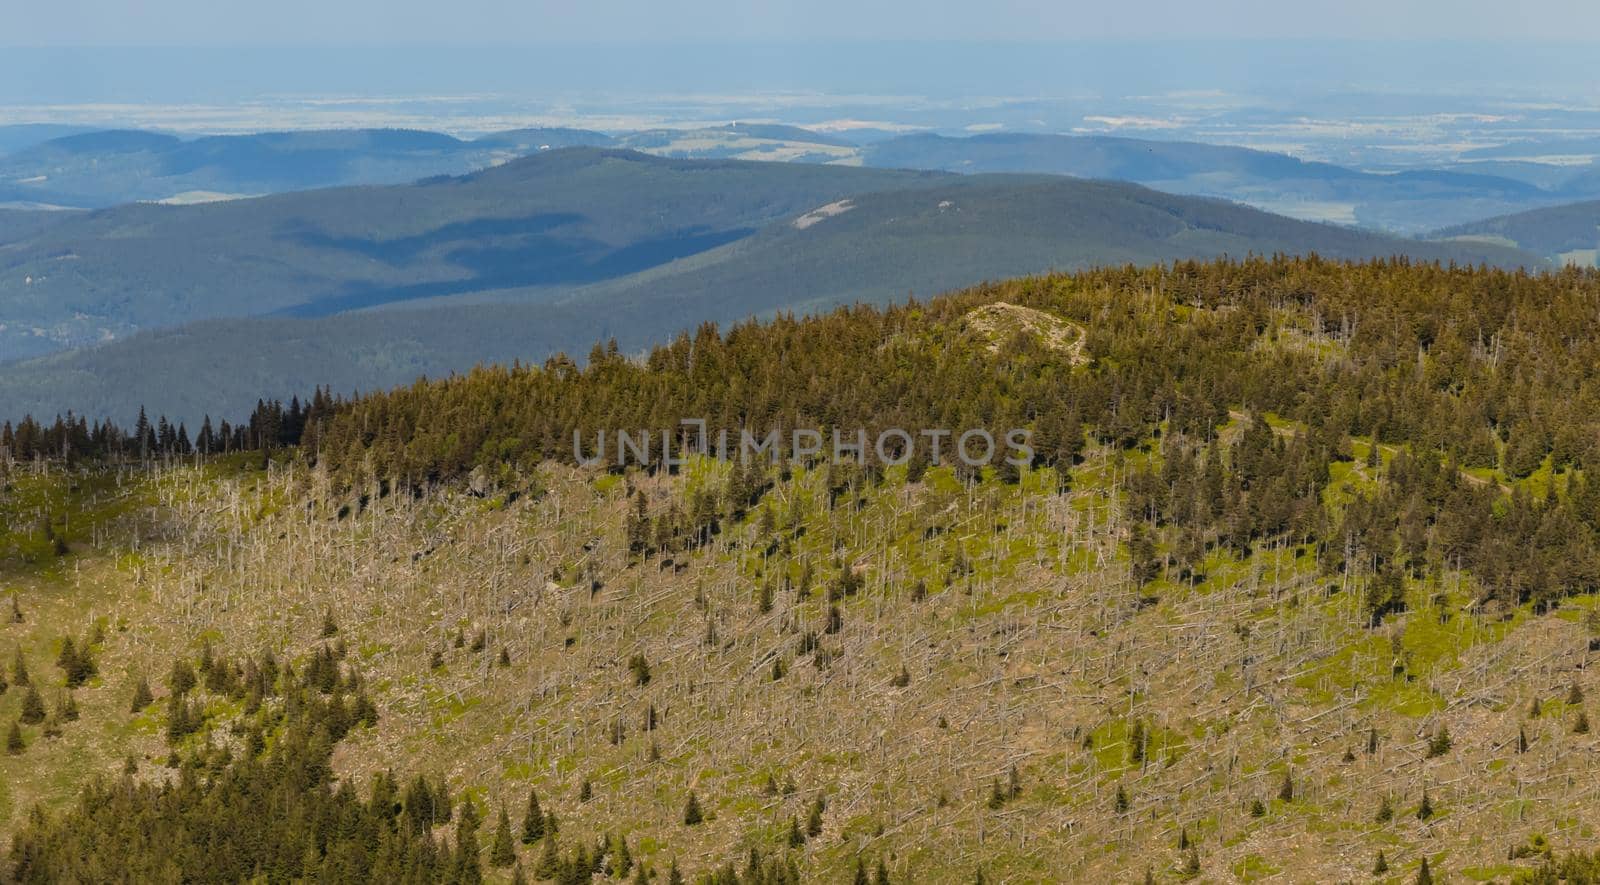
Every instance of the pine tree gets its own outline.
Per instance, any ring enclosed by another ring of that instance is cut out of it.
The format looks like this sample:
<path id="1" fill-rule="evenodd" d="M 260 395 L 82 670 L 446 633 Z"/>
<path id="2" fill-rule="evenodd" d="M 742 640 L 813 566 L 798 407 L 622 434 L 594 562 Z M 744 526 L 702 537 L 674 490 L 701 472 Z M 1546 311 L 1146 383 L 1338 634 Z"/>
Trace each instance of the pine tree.
<path id="1" fill-rule="evenodd" d="M 552 880 L 556 878 L 561 865 L 554 833 L 547 831 L 543 839 L 543 844 L 540 856 L 534 868 L 534 877 L 540 880 Z"/>
<path id="2" fill-rule="evenodd" d="M 521 842 L 526 845 L 532 845 L 543 839 L 545 819 L 538 800 L 536 790 L 530 789 L 525 813 L 521 830 Z"/>
<path id="3" fill-rule="evenodd" d="M 38 724 L 44 720 L 46 713 L 43 701 L 36 687 L 30 683 L 23 698 L 19 719 L 24 724 Z"/>
<path id="4" fill-rule="evenodd" d="M 1453 745 L 1447 726 L 1441 725 L 1439 729 L 1430 740 L 1426 754 L 1429 759 L 1444 755 L 1449 752 Z"/>
<path id="5" fill-rule="evenodd" d="M 11 682 L 20 687 L 25 687 L 31 685 L 31 680 L 24 656 L 19 645 L 14 654 L 11 671 L 12 675 Z"/>
<path id="6" fill-rule="evenodd" d="M 153 702 L 153 696 L 146 678 L 141 675 L 135 687 L 131 704 L 131 712 L 136 713 L 141 712 Z"/>
<path id="7" fill-rule="evenodd" d="M 636 653 L 629 659 L 629 666 L 636 686 L 643 686 L 648 684 L 652 677 L 651 668 L 643 653 Z"/>
<path id="8" fill-rule="evenodd" d="M 509 818 L 504 806 L 502 804 L 492 846 L 490 860 L 491 865 L 498 868 L 508 867 L 516 861 L 516 857 Z"/>

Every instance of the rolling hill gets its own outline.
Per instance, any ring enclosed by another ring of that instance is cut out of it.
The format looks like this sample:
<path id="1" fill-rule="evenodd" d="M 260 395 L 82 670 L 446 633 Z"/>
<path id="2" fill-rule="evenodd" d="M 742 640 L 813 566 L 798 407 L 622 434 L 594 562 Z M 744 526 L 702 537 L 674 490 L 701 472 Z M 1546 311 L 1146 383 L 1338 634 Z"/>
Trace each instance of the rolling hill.
<path id="1" fill-rule="evenodd" d="M 323 384 L 342 391 L 386 387 L 469 368 L 483 361 L 540 360 L 557 350 L 579 355 L 608 337 L 633 352 L 705 321 L 724 323 L 786 311 L 821 311 L 840 304 L 902 300 L 909 292 L 924 296 L 990 279 L 1076 268 L 1282 252 L 1354 259 L 1404 254 L 1417 259 L 1512 265 L 1538 262 L 1530 255 L 1490 244 L 1420 242 L 1295 220 L 1216 200 L 1168 195 L 1133 185 L 1049 176 L 954 176 L 795 165 L 669 160 L 636 154 L 584 150 L 554 152 L 462 181 L 380 193 L 379 201 L 411 198 L 410 212 L 424 212 L 418 199 L 440 188 L 468 190 L 524 174 L 544 183 L 540 199 L 553 199 L 559 183 L 577 205 L 599 180 L 610 182 L 616 206 L 595 195 L 584 223 L 599 240 L 660 242 L 659 228 L 635 226 L 661 211 L 634 191 L 624 200 L 620 190 L 653 182 L 655 200 L 699 213 L 701 230 L 726 232 L 719 246 L 702 232 L 692 242 L 704 248 L 656 251 L 650 266 L 600 279 L 600 269 L 622 269 L 644 250 L 629 246 L 515 267 L 535 284 L 506 285 L 510 272 L 470 276 L 262 303 L 258 312 L 280 315 L 219 320 L 138 334 L 119 341 L 13 365 L 0 378 L 0 414 L 50 414 L 65 408 L 123 416 L 141 402 L 155 412 L 188 419 L 245 409 L 265 392 L 284 397 Z M 353 240 L 319 239 L 334 255 L 387 256 L 407 239 Z M 712 205 L 704 191 L 675 192 L 687 175 L 725 195 Z M 468 247 L 455 238 L 413 252 L 457 256 Z M 528 248 L 520 238 L 505 248 L 520 255 Z M 751 222 L 761 213 L 780 217 L 757 227 Z"/>
<path id="2" fill-rule="evenodd" d="M 103 208 L 134 201 L 193 202 L 341 186 L 401 184 L 435 176 L 464 174 L 542 151 L 572 147 L 612 147 L 634 149 L 680 158 L 725 158 L 828 162 L 854 158 L 856 148 L 845 140 L 791 126 L 732 124 L 700 128 L 662 129 L 614 134 L 559 127 L 508 130 L 466 140 L 431 131 L 386 129 L 311 130 L 186 138 L 144 131 L 78 131 L 39 127 L 0 131 L 0 204 L 38 204 L 78 208 Z M 6 156 L 7 136 L 16 149 Z"/>
<path id="3" fill-rule="evenodd" d="M 1600 266 L 1600 201 L 1588 201 L 1528 211 L 1447 228 L 1435 233 L 1433 238 L 1461 242 L 1477 241 L 1502 244 L 1519 248 L 1542 255 L 1554 262 L 1589 267 Z"/>
<path id="4" fill-rule="evenodd" d="M 1132 181 L 1169 192 L 1222 197 L 1299 218 L 1337 222 L 1413 234 L 1437 228 L 1442 222 L 1471 220 L 1527 206 L 1558 201 L 1561 197 L 1526 182 L 1504 177 L 1455 171 L 1415 170 L 1381 174 L 1355 170 L 1331 164 L 1303 161 L 1288 155 L 1232 146 L 1100 136 L 1001 133 L 958 138 L 923 133 L 886 140 L 862 148 L 865 163 L 875 166 L 938 169 L 959 172 L 1033 172 Z"/>
<path id="5" fill-rule="evenodd" d="M 191 206 L 133 204 L 72 217 L 0 247 L 0 302 L 7 305 L 0 351 L 13 359 L 194 320 L 288 312 L 315 315 L 402 300 L 512 287 L 568 288 L 634 272 L 742 237 L 773 221 L 860 192 L 926 184 L 940 174 L 807 165 L 673 160 L 599 149 L 579 148 L 546 152 L 461 177 L 436 178 L 412 185 L 318 190 Z"/>

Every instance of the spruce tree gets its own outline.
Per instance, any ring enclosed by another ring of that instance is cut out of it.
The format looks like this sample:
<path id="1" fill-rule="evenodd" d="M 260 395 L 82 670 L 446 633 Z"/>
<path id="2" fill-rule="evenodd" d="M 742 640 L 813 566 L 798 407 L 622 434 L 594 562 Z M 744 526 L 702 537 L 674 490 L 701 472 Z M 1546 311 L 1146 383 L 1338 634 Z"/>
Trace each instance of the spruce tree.
<path id="1" fill-rule="evenodd" d="M 1383 850 L 1379 850 L 1372 871 L 1373 875 L 1380 875 L 1387 872 L 1389 869 Z"/>
<path id="2" fill-rule="evenodd" d="M 534 845 L 543 838 L 545 830 L 545 819 L 539 803 L 536 790 L 530 789 L 526 808 L 521 830 L 521 842 L 526 845 Z"/>
<path id="3" fill-rule="evenodd" d="M 25 748 L 25 744 L 22 731 L 18 722 L 14 721 L 9 728 L 6 739 L 6 751 L 8 755 L 19 755 Z"/>
<path id="4" fill-rule="evenodd" d="M 1420 820 L 1426 821 L 1432 817 L 1434 813 L 1434 809 L 1426 787 L 1423 792 L 1421 801 L 1416 816 Z"/>
<path id="5" fill-rule="evenodd" d="M 512 865 L 516 860 L 510 821 L 505 807 L 502 804 L 491 850 L 490 862 L 493 867 L 502 868 Z"/>
<path id="6" fill-rule="evenodd" d="M 1433 881 L 1428 858 L 1423 856 L 1416 879 L 1416 885 L 1432 885 Z"/>
<path id="7" fill-rule="evenodd" d="M 136 713 L 141 712 L 153 702 L 153 696 L 146 678 L 141 675 L 136 684 L 131 704 L 131 712 Z"/>
<path id="8" fill-rule="evenodd" d="M 700 824 L 704 819 L 702 810 L 699 801 L 695 792 L 691 790 L 687 800 L 683 817 L 685 825 L 692 826 Z"/>
<path id="9" fill-rule="evenodd" d="M 561 866 L 554 832 L 547 831 L 544 837 L 540 856 L 534 868 L 534 877 L 540 880 L 554 880 Z"/>
<path id="10" fill-rule="evenodd" d="M 11 671 L 12 675 L 11 682 L 20 687 L 25 687 L 31 685 L 31 680 L 24 656 L 19 645 L 14 654 Z"/>
<path id="11" fill-rule="evenodd" d="M 32 725 L 43 721 L 46 714 L 43 700 L 36 687 L 29 683 L 26 693 L 23 698 L 19 718 L 22 723 Z"/>
<path id="12" fill-rule="evenodd" d="M 1453 745 L 1447 726 L 1441 724 L 1440 728 L 1430 740 L 1426 754 L 1429 759 L 1444 755 L 1449 752 Z"/>

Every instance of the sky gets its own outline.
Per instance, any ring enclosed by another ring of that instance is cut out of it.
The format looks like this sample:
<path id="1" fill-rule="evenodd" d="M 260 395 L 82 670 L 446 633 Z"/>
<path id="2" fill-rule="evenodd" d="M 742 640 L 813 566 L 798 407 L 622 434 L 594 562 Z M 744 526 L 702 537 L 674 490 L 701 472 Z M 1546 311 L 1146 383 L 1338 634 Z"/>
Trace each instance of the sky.
<path id="1" fill-rule="evenodd" d="M 0 0 L 0 46 L 104 46 L 529 45 L 589 43 L 851 40 L 949 40 L 1004 41 L 1269 39 L 1540 40 L 1591 43 L 1600 42 L 1600 4 L 1592 0 L 1287 0 L 1065 0 L 895 0 L 462 0 L 48 0 Z"/>

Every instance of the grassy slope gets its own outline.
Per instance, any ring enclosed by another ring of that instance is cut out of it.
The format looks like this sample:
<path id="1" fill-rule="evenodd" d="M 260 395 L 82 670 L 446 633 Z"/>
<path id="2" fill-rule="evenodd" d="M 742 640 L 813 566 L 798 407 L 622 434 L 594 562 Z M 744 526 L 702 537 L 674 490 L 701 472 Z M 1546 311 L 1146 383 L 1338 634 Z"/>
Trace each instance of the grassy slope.
<path id="1" fill-rule="evenodd" d="M 882 487 L 859 486 L 830 509 L 820 475 L 800 473 L 768 494 L 778 544 L 769 549 L 754 514 L 672 569 L 628 564 L 621 522 L 631 481 L 660 508 L 718 480 L 718 465 L 697 462 L 681 477 L 606 476 L 553 467 L 520 481 L 525 495 L 375 496 L 365 510 L 344 516 L 305 470 L 227 464 L 124 477 L 6 476 L 0 568 L 29 619 L 0 627 L 0 642 L 20 644 L 39 678 L 59 683 L 54 643 L 105 618 L 100 678 L 77 694 L 84 718 L 1 763 L 0 832 L 35 800 L 58 808 L 81 777 L 116 770 L 131 750 L 146 776 L 161 776 L 160 705 L 136 718 L 124 708 L 137 673 L 163 674 L 173 655 L 206 637 L 236 654 L 274 648 L 293 658 L 312 650 L 325 611 L 372 679 L 383 722 L 340 749 L 339 771 L 358 779 L 387 766 L 437 771 L 487 804 L 517 807 L 533 786 L 571 839 L 618 831 L 658 864 L 675 856 L 693 871 L 741 857 L 750 843 L 770 847 L 817 793 L 829 797 L 824 833 L 802 849 L 807 870 L 836 882 L 859 856 L 884 857 L 897 880 L 953 881 L 981 865 L 993 881 L 1081 880 L 1153 870 L 1161 881 L 1178 877 L 1180 826 L 1196 841 L 1205 879 L 1227 882 L 1312 873 L 1331 882 L 1365 877 L 1379 849 L 1403 876 L 1427 853 L 1436 874 L 1497 879 L 1533 861 L 1507 861 L 1508 850 L 1542 835 L 1558 848 L 1592 846 L 1599 821 L 1589 764 L 1597 738 L 1570 733 L 1569 685 L 1597 696 L 1583 622 L 1597 600 L 1573 599 L 1554 615 L 1487 622 L 1472 613 L 1473 583 L 1459 574 L 1409 589 L 1412 610 L 1371 631 L 1359 615 L 1360 588 L 1316 576 L 1310 555 L 1267 545 L 1247 561 L 1213 553 L 1204 583 L 1130 586 L 1118 522 L 1120 477 L 1156 455 L 1092 449 L 1062 495 L 1049 471 L 1027 474 L 1020 486 L 963 486 L 942 469 L 911 485 L 894 469 Z M 861 569 L 866 586 L 841 604 L 845 629 L 822 640 L 828 667 L 795 653 L 800 631 L 820 628 L 836 563 Z M 1360 440 L 1352 463 L 1339 465 L 1324 494 L 1330 508 L 1372 482 Z M 797 577 L 809 561 L 820 585 L 808 599 L 779 590 L 769 613 L 756 604 L 761 584 Z M 67 515 L 68 557 L 50 557 L 37 526 L 44 514 Z M 991 808 L 991 785 L 1017 767 L 1022 795 Z M 1126 740 L 1137 720 L 1154 736 L 1144 762 L 1131 761 Z M 680 813 L 691 788 L 710 812 L 707 825 L 684 827 Z M 1445 724 L 1456 740 L 1450 754 L 1426 759 L 1426 738 Z M 650 684 L 636 686 L 625 662 L 639 653 L 652 664 Z M 482 628 L 489 641 L 481 654 L 453 643 Z M 1439 813 L 1426 823 L 1414 816 L 1424 786 Z M 1392 797 L 1395 820 L 1374 821 L 1379 796 Z M 0 723 L 16 713 L 17 691 L 0 700 Z M 1285 772 L 1293 775 L 1296 798 L 1276 800 Z M 1526 755 L 1512 751 L 1519 724 L 1533 743 Z M 640 727 L 650 704 L 661 718 L 654 734 Z M 766 795 L 767 775 L 797 791 Z M 1126 815 L 1112 809 L 1119 785 L 1130 799 Z M 1369 728 L 1381 735 L 1376 755 L 1363 752 Z M 783 680 L 770 678 L 775 657 L 791 665 Z M 585 779 L 595 798 L 576 800 Z"/>

